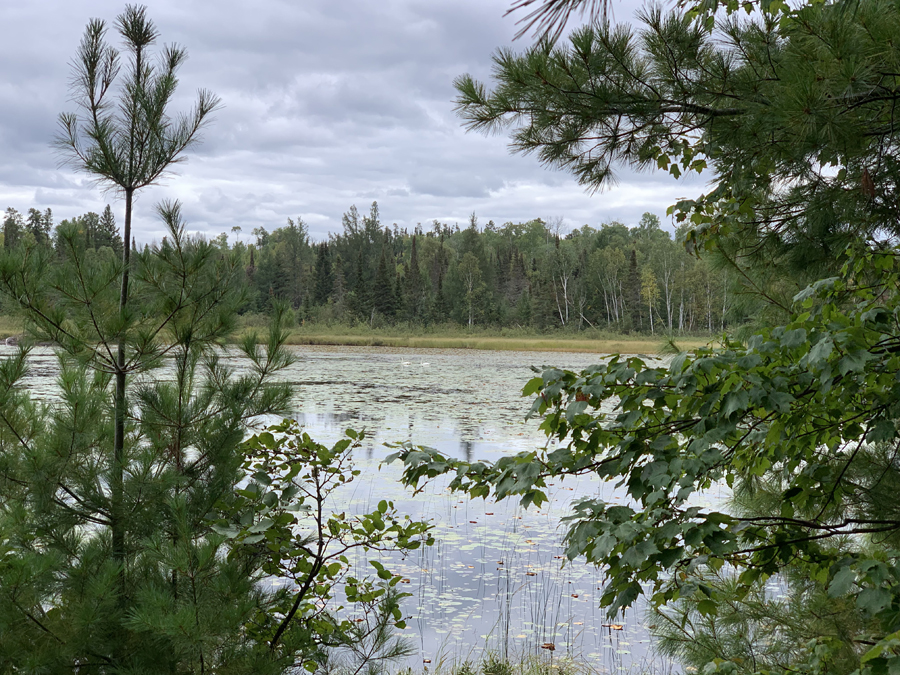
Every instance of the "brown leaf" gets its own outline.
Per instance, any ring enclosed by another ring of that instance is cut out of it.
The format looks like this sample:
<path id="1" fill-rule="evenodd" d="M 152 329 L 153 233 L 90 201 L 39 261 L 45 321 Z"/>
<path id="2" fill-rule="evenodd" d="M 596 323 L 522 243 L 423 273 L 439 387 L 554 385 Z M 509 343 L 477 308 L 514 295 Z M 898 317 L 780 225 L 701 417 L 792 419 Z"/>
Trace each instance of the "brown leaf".
<path id="1" fill-rule="evenodd" d="M 864 196 L 871 200 L 876 197 L 876 191 L 874 182 L 866 167 L 864 167 L 861 177 L 861 190 Z"/>

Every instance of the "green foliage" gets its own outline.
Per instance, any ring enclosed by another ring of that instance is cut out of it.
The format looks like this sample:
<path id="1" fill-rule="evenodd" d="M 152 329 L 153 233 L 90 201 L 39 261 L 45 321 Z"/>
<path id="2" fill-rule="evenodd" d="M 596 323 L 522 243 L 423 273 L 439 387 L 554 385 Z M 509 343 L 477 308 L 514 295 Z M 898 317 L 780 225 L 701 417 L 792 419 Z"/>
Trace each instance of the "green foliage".
<path id="1" fill-rule="evenodd" d="M 149 52 L 158 35 L 144 8 L 128 6 L 115 25 L 129 57 L 122 68 L 118 51 L 106 43 L 104 22 L 90 21 L 75 62 L 74 100 L 83 115 L 63 114 L 58 144 L 68 161 L 125 196 L 125 242 L 119 243 L 111 209 L 60 224 L 53 249 L 47 243 L 51 214 L 30 211 L 27 231 L 17 213 L 8 211 L 0 263 L 0 293 L 24 320 L 29 337 L 55 345 L 60 374 L 54 392 L 32 392 L 27 381 L 32 361 L 27 342 L 0 366 L 0 671 L 15 673 L 278 673 L 323 662 L 326 649 L 352 641 L 370 647 L 361 663 L 404 652 L 386 631 L 402 622 L 391 573 L 383 583 L 342 578 L 342 552 L 356 547 L 412 549 L 428 538 L 425 524 L 402 522 L 388 503 L 359 518 L 322 514 L 331 481 L 343 482 L 347 443 L 329 450 L 310 441 L 275 440 L 270 432 L 243 444 L 248 429 L 261 419 L 288 410 L 291 386 L 272 381 L 293 359 L 283 346 L 293 317 L 286 303 L 273 297 L 268 335 L 246 334 L 230 351 L 244 362 L 241 370 L 232 367 L 223 350 L 249 297 L 241 248 L 186 235 L 178 203 L 164 203 L 157 209 L 168 230 L 161 243 L 139 251 L 129 246 L 133 193 L 159 179 L 196 139 L 218 99 L 203 91 L 191 113 L 177 117 L 167 111 L 185 51 L 169 45 L 157 60 Z M 271 235 L 272 257 L 290 260 L 295 273 L 284 276 L 286 297 L 297 303 L 302 256 L 308 247 L 304 226 L 289 221 L 288 227 Z M 369 631 L 320 610 L 318 604 L 329 597 L 329 582 L 347 581 L 348 595 L 372 622 Z M 309 539 L 292 510 L 316 504 L 320 536 Z M 300 587 L 269 585 L 273 578 Z M 336 554 L 327 545 L 345 546 Z"/>
<path id="2" fill-rule="evenodd" d="M 527 384 L 523 394 L 536 396 L 531 413 L 542 416 L 542 428 L 560 447 L 503 458 L 495 464 L 459 462 L 426 448 L 407 447 L 391 457 L 405 462 L 404 479 L 411 484 L 442 474 L 451 474 L 450 488 L 481 497 L 518 497 L 524 506 L 544 503 L 547 478 L 587 474 L 617 482 L 626 495 L 620 504 L 587 497 L 575 503 L 568 522 L 567 555 L 605 567 L 610 580 L 600 602 L 613 612 L 632 604 L 648 583 L 655 606 L 686 598 L 700 598 L 694 609 L 703 616 L 716 613 L 728 597 L 743 598 L 785 568 L 827 588 L 830 596 L 853 605 L 860 619 L 850 640 L 867 646 L 860 659 L 862 671 L 876 673 L 900 663 L 897 638 L 900 597 L 900 523 L 894 498 L 898 484 L 894 450 L 898 442 L 900 345 L 900 281 L 894 252 L 853 252 L 840 277 L 823 280 L 797 296 L 790 323 L 761 332 L 744 345 L 726 340 L 724 347 L 677 355 L 667 367 L 616 356 L 580 373 L 548 369 Z M 772 493 L 772 506 L 744 514 L 692 505 L 694 495 L 721 483 L 740 489 L 761 479 Z M 696 571 L 719 572 L 725 565 L 734 570 L 735 586 L 731 595 L 696 578 Z M 841 654 L 822 633 L 804 656 L 834 662 Z M 609 417 L 599 410 L 612 401 L 616 408 Z"/>
<path id="3" fill-rule="evenodd" d="M 250 557 L 266 576 L 278 580 L 285 589 L 253 628 L 253 637 L 266 641 L 270 650 L 289 659 L 299 653 L 311 670 L 326 662 L 329 654 L 325 647 L 340 647 L 365 660 L 387 659 L 387 655 L 401 656 L 407 654 L 402 643 L 391 638 L 391 629 L 405 627 L 398 602 L 409 594 L 395 590 L 402 577 L 391 573 L 379 560 L 369 560 L 377 576 L 376 581 L 350 569 L 348 554 L 355 549 L 370 551 L 409 551 L 433 542 L 428 524 L 399 515 L 391 502 L 381 501 L 371 513 L 355 514 L 333 510 L 338 490 L 353 481 L 360 472 L 352 467 L 351 451 L 359 446 L 363 435 L 348 429 L 344 438 L 330 448 L 314 441 L 291 419 L 243 442 L 246 457 L 242 469 L 250 480 L 236 491 L 237 496 L 214 526 L 216 531 L 234 541 L 233 558 Z M 342 585 L 347 601 L 354 604 L 365 617 L 358 622 L 349 617 L 339 618 L 329 603 Z"/>
<path id="4" fill-rule="evenodd" d="M 2 464 L 0 600 L 0 662 L 20 669 L 55 672 L 79 666 L 90 672 L 200 672 L 200 662 L 221 672 L 272 672 L 272 660 L 246 637 L 245 625 L 273 600 L 258 584 L 260 569 L 226 556 L 225 540 L 213 532 L 207 519 L 229 501 L 242 476 L 240 444 L 247 424 L 256 417 L 284 411 L 289 401 L 290 388 L 268 380 L 291 361 L 283 348 L 285 329 L 280 314 L 271 329 L 266 350 L 247 340 L 238 349 L 252 367 L 238 374 L 221 359 L 218 344 L 228 336 L 243 296 L 239 261 L 233 256 L 223 257 L 211 243 L 186 237 L 175 207 L 162 209 L 170 232 L 162 244 L 134 255 L 131 299 L 126 314 L 119 311 L 122 264 L 109 249 L 84 250 L 76 231 L 62 230 L 63 260 L 45 246 L 18 247 L 0 257 L 0 291 L 17 304 L 34 337 L 56 343 L 60 370 L 57 395 L 47 399 L 23 386 L 31 365 L 27 345 L 0 365 L 0 460 Z M 118 345 L 126 349 L 128 415 L 121 453 L 116 451 L 115 378 Z M 123 549 L 114 548 L 114 530 L 122 535 Z"/>
<path id="5" fill-rule="evenodd" d="M 188 113 L 174 117 L 167 109 L 177 87 L 177 71 L 186 59 L 186 50 L 174 45 L 165 46 L 158 60 L 149 51 L 159 36 L 157 29 L 147 16 L 145 7 L 129 5 L 116 20 L 116 30 L 124 45 L 129 60 L 120 89 L 115 86 L 122 69 L 120 52 L 106 42 L 106 23 L 98 18 L 89 22 L 74 60 L 73 99 L 83 114 L 67 113 L 60 115 L 60 132 L 56 139 L 57 147 L 72 166 L 129 194 L 154 183 L 198 140 L 198 134 L 219 104 L 218 98 L 206 90 L 200 90 L 195 107 Z M 130 230 L 126 227 L 126 240 Z"/>
<path id="6" fill-rule="evenodd" d="M 745 293 L 741 310 L 762 325 L 786 321 L 792 296 L 810 282 L 837 272 L 847 244 L 865 240 L 885 241 L 898 232 L 895 204 L 898 184 L 895 108 L 898 97 L 896 34 L 900 21 L 900 6 L 889 0 L 837 3 L 728 2 L 699 2 L 694 10 L 652 8 L 639 13 L 636 27 L 601 22 L 580 27 L 558 44 L 542 41 L 520 53 L 504 48 L 494 56 L 494 82 L 489 86 L 467 75 L 457 79 L 457 110 L 470 130 L 509 132 L 513 151 L 536 154 L 543 164 L 572 172 L 589 190 L 612 185 L 620 168 L 662 171 L 676 177 L 714 167 L 709 193 L 679 202 L 670 210 L 678 222 L 691 227 L 686 242 L 692 250 L 709 250 Z M 761 8 L 745 17 L 732 12 L 743 6 Z"/>

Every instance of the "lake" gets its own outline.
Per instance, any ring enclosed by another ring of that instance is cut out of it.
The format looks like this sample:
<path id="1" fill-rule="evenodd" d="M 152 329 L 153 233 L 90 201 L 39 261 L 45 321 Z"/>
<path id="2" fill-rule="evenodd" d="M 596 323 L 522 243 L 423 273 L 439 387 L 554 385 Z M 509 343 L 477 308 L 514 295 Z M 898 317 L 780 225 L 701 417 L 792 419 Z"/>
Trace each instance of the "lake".
<path id="1" fill-rule="evenodd" d="M 555 657 L 566 654 L 583 660 L 600 672 L 669 667 L 650 656 L 650 639 L 640 607 L 610 621 L 598 606 L 603 580 L 602 571 L 576 561 L 564 564 L 559 521 L 573 498 L 594 494 L 611 502 L 618 498 L 611 486 L 586 478 L 558 481 L 550 486 L 551 501 L 539 510 L 521 511 L 514 502 L 493 503 L 450 495 L 439 482 L 415 496 L 398 484 L 400 466 L 381 464 L 390 451 L 383 443 L 409 441 L 464 459 L 489 460 L 547 443 L 535 420 L 524 420 L 531 401 L 520 396 L 524 383 L 533 376 L 529 366 L 551 365 L 578 370 L 598 361 L 600 355 L 556 353 L 342 347 L 294 347 L 297 360 L 284 376 L 296 387 L 295 416 L 316 440 L 331 444 L 349 427 L 366 430 L 367 438 L 353 459 L 362 473 L 343 496 L 341 507 L 351 511 L 370 510 L 381 499 L 391 499 L 402 512 L 434 521 L 436 544 L 404 559 L 391 559 L 390 569 L 409 580 L 403 588 L 413 595 L 403 602 L 409 625 L 403 632 L 419 650 L 409 663 L 413 668 L 475 658 L 486 649 L 512 655 L 541 652 L 540 644 L 554 643 Z M 30 386 L 49 393 L 57 370 L 52 350 L 41 348 L 34 350 Z M 359 557 L 352 561 L 358 570 L 370 567 Z M 0 355 L 13 352 L 11 348 L 0 348 Z"/>

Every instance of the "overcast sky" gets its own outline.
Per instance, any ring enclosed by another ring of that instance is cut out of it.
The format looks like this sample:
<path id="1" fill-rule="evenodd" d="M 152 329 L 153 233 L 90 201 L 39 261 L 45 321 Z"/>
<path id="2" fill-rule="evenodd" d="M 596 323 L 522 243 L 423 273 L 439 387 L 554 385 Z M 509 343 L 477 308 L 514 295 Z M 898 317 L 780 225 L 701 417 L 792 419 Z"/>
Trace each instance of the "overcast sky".
<path id="1" fill-rule="evenodd" d="M 542 168 L 533 156 L 510 155 L 506 138 L 464 132 L 453 112 L 453 78 L 466 72 L 489 80 L 492 54 L 498 46 L 513 44 L 516 16 L 503 17 L 510 0 L 291 0 L 263 2 L 156 0 L 146 3 L 165 43 L 176 42 L 187 49 L 190 57 L 181 70 L 177 109 L 188 108 L 198 88 L 208 88 L 220 96 L 225 104 L 175 177 L 142 193 L 136 205 L 135 236 L 143 242 L 161 238 L 162 228 L 151 209 L 160 198 L 180 198 L 190 229 L 214 236 L 240 225 L 245 242 L 255 227 L 278 228 L 290 217 L 304 219 L 315 241 L 341 230 L 341 217 L 354 203 L 363 213 L 377 199 L 383 224 L 410 228 L 436 220 L 464 225 L 473 211 L 481 223 L 563 218 L 567 227 L 618 220 L 633 226 L 646 210 L 664 217 L 666 206 L 702 190 L 700 182 L 675 181 L 658 174 L 622 175 L 616 187 L 591 196 L 568 174 Z M 52 208 L 56 220 L 102 209 L 109 201 L 121 222 L 122 203 L 81 175 L 60 167 L 50 144 L 60 112 L 75 110 L 69 99 L 70 65 L 88 18 L 97 17 L 112 23 L 125 4 L 100 0 L 3 2 L 0 12 L 0 209 Z M 616 18 L 629 19 L 637 2 L 615 2 Z M 521 50 L 528 45 L 524 38 L 513 45 Z"/>

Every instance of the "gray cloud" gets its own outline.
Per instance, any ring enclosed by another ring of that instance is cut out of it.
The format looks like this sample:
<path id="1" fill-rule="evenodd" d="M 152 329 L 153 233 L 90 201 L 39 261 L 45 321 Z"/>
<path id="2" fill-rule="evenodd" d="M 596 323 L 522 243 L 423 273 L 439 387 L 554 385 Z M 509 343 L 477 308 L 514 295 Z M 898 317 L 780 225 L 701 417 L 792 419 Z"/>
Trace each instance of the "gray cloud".
<path id="1" fill-rule="evenodd" d="M 238 225 L 247 237 L 254 227 L 276 228 L 291 218 L 303 217 L 316 240 L 340 229 L 341 215 L 354 203 L 364 212 L 377 199 L 385 223 L 409 227 L 435 219 L 464 223 L 474 210 L 482 223 L 560 216 L 570 227 L 616 219 L 635 224 L 645 210 L 660 214 L 679 197 L 699 193 L 703 181 L 675 182 L 657 174 L 623 175 L 616 189 L 589 196 L 568 174 L 544 170 L 533 157 L 510 156 L 504 138 L 465 134 L 453 112 L 453 79 L 465 72 L 488 79 L 494 50 L 510 43 L 516 29 L 514 18 L 502 18 L 510 0 L 345 0 L 341 3 L 276 1 L 249 3 L 227 0 L 191 2 L 156 0 L 148 7 L 165 43 L 177 42 L 188 49 L 175 108 L 189 108 L 199 87 L 208 88 L 221 96 L 224 105 L 186 162 L 159 186 L 144 191 L 137 203 L 135 227 L 140 242 L 161 238 L 164 229 L 153 215 L 153 203 L 162 198 L 182 199 L 189 229 L 212 236 Z M 96 16 L 111 22 L 124 5 L 106 0 L 71 2 L 50 0 L 0 9 L 5 40 L 0 41 L 0 61 L 5 65 L 0 99 L 0 208 L 52 207 L 58 219 L 119 203 L 84 176 L 58 166 L 59 159 L 50 146 L 59 112 L 74 109 L 69 97 L 70 65 L 87 19 Z M 615 8 L 620 19 L 632 13 L 624 2 Z"/>

